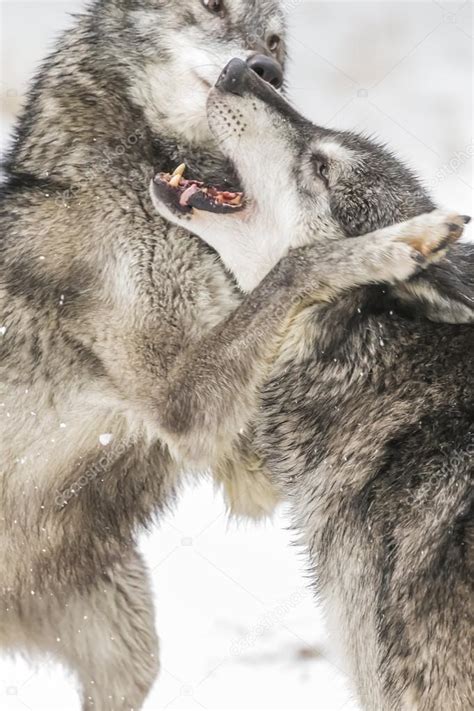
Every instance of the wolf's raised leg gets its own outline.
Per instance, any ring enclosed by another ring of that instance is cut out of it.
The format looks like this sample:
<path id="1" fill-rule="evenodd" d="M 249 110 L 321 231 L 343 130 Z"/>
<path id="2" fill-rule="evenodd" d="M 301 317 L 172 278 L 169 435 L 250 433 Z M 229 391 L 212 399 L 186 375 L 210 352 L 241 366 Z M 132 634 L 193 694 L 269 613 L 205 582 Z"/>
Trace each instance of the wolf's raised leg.
<path id="1" fill-rule="evenodd" d="M 108 711 L 138 711 L 142 706 L 158 673 L 158 640 L 155 632 L 153 608 L 146 570 L 140 556 L 133 552 L 123 561 L 119 563 L 92 588 L 76 595 L 67 601 L 67 607 L 59 613 L 52 613 L 43 631 L 44 643 L 54 651 L 57 656 L 76 673 L 80 684 L 83 710 Z"/>
<path id="2" fill-rule="evenodd" d="M 294 250 L 282 259 L 230 316 L 197 341 L 192 339 L 192 333 L 172 333 L 164 328 L 160 312 L 147 325 L 142 318 L 140 331 L 123 333 L 122 323 L 101 323 L 101 333 L 97 335 L 95 349 L 112 377 L 124 394 L 140 406 L 142 413 L 159 427 L 160 435 L 175 457 L 199 466 L 220 461 L 231 446 L 240 431 L 246 429 L 255 412 L 260 387 L 294 314 L 308 303 L 331 301 L 348 289 L 372 283 L 397 283 L 408 279 L 430 263 L 439 252 L 463 233 L 464 220 L 456 214 L 436 211 L 359 238 L 335 240 Z M 171 357 L 158 349 L 156 343 L 167 343 Z M 111 357 L 109 342 L 115 343 Z M 105 339 L 105 349 L 99 345 Z"/>

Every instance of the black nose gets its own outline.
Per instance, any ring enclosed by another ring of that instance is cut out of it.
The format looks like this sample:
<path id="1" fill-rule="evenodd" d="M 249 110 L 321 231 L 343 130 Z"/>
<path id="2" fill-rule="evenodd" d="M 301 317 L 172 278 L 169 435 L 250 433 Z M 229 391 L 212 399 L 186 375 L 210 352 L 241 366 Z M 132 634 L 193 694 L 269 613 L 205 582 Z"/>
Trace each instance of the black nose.
<path id="1" fill-rule="evenodd" d="M 247 64 L 257 75 L 277 89 L 281 87 L 283 83 L 283 73 L 281 65 L 274 59 L 265 55 L 257 54 L 247 58 Z"/>
<path id="2" fill-rule="evenodd" d="M 274 64 L 273 60 L 261 55 L 256 55 L 246 62 L 236 58 L 232 59 L 226 66 L 222 72 L 216 85 L 219 88 L 223 91 L 235 94 L 242 97 L 246 92 L 256 88 L 253 84 L 259 84 L 258 79 L 256 82 L 252 82 L 253 75 L 251 69 L 255 72 L 255 67 L 251 65 L 251 61 L 260 57 Z M 282 73 L 281 68 L 277 65 L 279 74 L 282 82 Z"/>

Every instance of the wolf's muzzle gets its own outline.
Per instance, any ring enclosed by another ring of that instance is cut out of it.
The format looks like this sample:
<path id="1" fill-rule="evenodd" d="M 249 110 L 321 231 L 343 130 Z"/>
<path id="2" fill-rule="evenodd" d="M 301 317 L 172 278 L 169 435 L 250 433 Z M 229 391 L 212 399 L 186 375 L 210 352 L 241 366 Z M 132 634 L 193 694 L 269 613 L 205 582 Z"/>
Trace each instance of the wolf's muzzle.
<path id="1" fill-rule="evenodd" d="M 296 111 L 270 83 L 262 80 L 255 71 L 250 68 L 249 64 L 235 57 L 224 68 L 215 86 L 221 93 L 229 93 L 239 97 L 250 96 L 257 98 L 292 124 L 301 132 L 306 127 L 312 128 L 310 122 Z"/>

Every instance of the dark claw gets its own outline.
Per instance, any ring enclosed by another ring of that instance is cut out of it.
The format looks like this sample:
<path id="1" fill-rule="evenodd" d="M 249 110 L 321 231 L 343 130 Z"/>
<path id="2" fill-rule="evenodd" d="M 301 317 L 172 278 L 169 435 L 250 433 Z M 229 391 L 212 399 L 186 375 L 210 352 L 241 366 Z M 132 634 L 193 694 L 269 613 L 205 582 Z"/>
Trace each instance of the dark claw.
<path id="1" fill-rule="evenodd" d="M 420 265 L 420 267 L 426 263 L 426 258 L 421 252 L 417 251 L 414 256 L 415 261 Z"/>
<path id="2" fill-rule="evenodd" d="M 460 236 L 462 233 L 462 228 L 461 226 L 456 224 L 457 223 L 448 223 L 449 233 L 450 231 L 450 237 L 452 237 L 455 235 Z"/>
<path id="3" fill-rule="evenodd" d="M 442 241 L 436 248 L 436 249 L 432 250 L 432 254 L 435 254 L 442 251 L 447 249 L 450 245 L 451 241 L 451 236 Z"/>

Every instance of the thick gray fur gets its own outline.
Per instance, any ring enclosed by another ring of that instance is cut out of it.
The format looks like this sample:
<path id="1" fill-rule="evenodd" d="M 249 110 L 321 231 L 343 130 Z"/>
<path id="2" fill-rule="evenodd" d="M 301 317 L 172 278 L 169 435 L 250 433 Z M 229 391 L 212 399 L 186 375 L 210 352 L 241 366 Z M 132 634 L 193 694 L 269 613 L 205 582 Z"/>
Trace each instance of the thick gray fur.
<path id="1" fill-rule="evenodd" d="M 333 303 L 308 305 L 297 314 L 281 345 L 270 377 L 261 389 L 254 445 L 292 506 L 295 527 L 308 552 L 315 589 L 324 604 L 333 637 L 363 708 L 372 711 L 466 711 L 473 708 L 474 570 L 473 466 L 474 450 L 474 391 L 473 370 L 474 326 L 467 324 L 432 323 L 425 316 L 442 311 L 448 320 L 469 319 L 473 298 L 474 245 L 459 243 L 444 258 L 404 284 L 351 288 Z M 341 246 L 369 244 L 376 250 L 388 226 L 403 219 L 408 221 L 388 229 L 392 236 L 430 229 L 428 210 L 435 207 L 415 176 L 388 150 L 363 137 L 314 126 L 237 62 L 223 76 L 209 98 L 209 124 L 241 176 L 247 199 L 246 210 L 230 217 L 193 211 L 187 225 L 217 250 L 244 288 L 256 287 L 287 249 L 303 244 L 321 245 L 326 261 L 341 259 Z M 157 208 L 165 214 L 168 209 L 155 200 Z M 363 239 L 355 235 L 379 229 Z"/>

